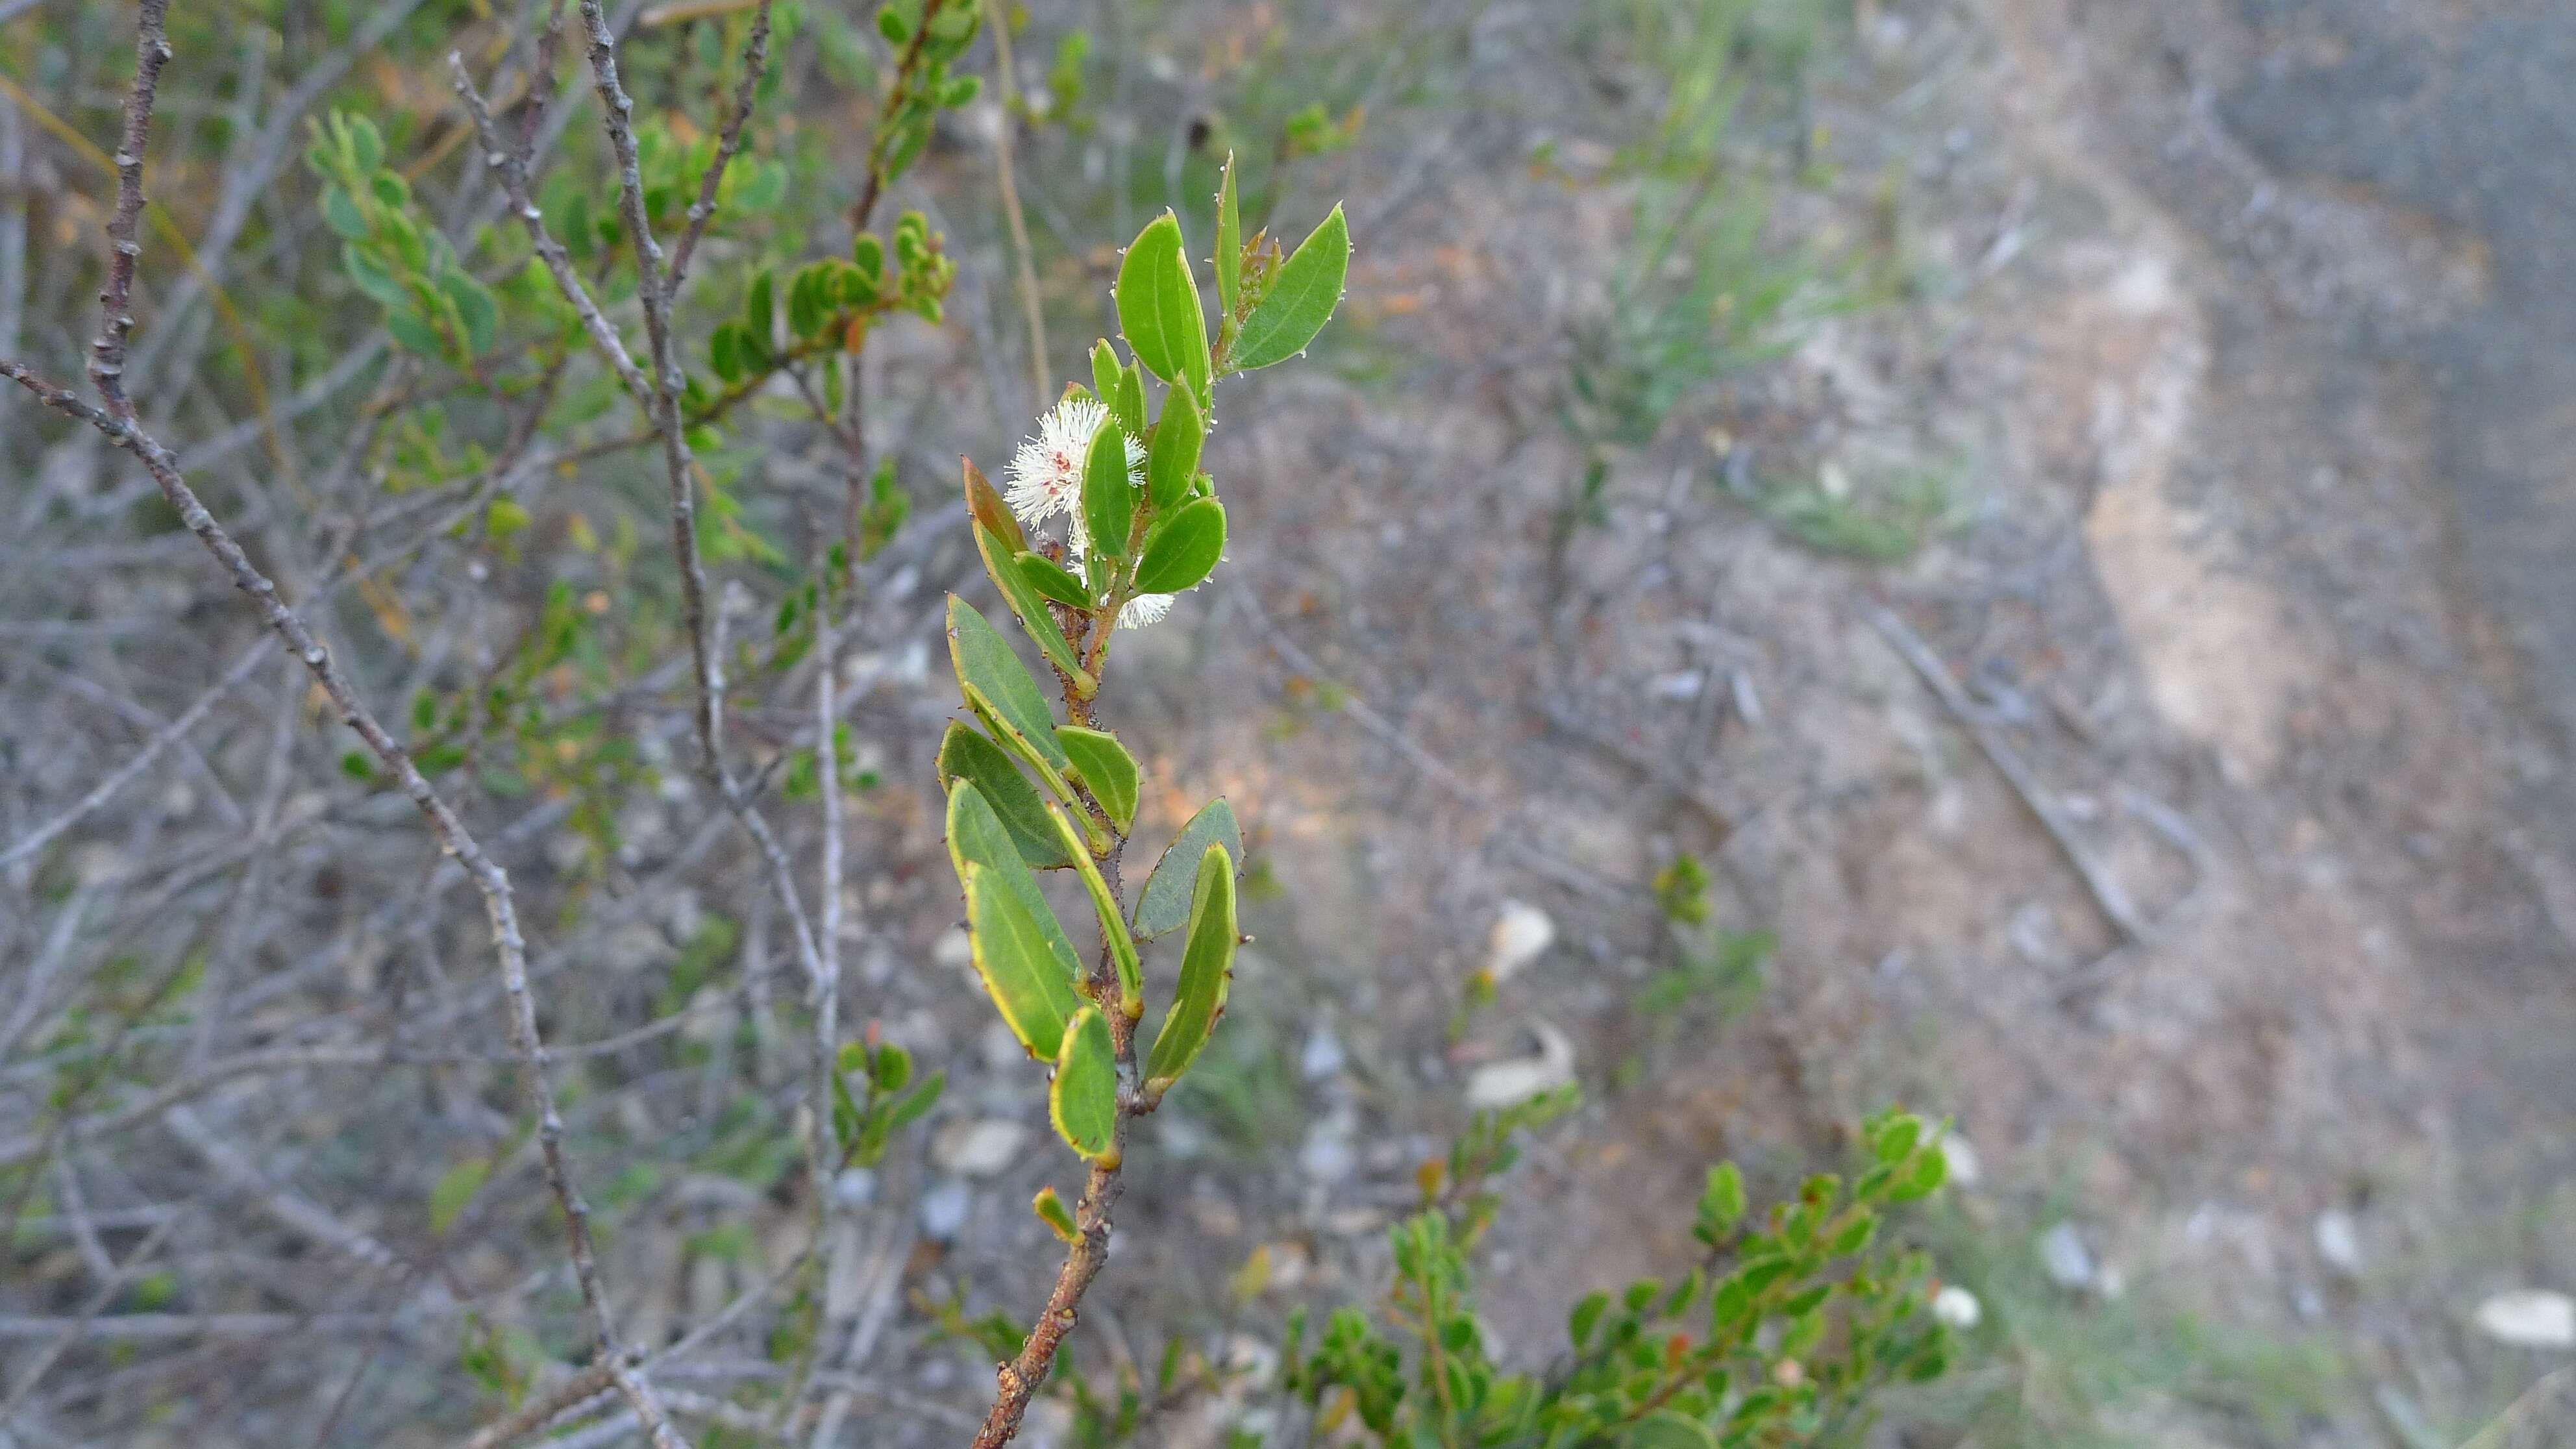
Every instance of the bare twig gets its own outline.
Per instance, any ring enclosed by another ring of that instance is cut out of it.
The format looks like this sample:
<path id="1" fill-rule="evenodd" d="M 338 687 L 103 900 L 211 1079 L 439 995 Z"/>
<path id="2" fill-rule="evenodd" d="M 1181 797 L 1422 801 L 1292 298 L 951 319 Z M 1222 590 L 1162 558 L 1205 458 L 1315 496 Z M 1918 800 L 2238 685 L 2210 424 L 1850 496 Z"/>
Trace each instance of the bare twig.
<path id="1" fill-rule="evenodd" d="M 533 197 L 524 149 L 507 147 L 486 101 L 474 87 L 460 52 L 451 51 L 449 61 L 453 88 L 467 108 L 484 149 L 486 162 L 501 180 L 510 208 L 517 214 L 537 254 L 580 321 L 587 336 L 633 397 L 649 409 L 653 406 L 652 389 L 615 330 L 588 291 L 563 244 L 552 236 Z"/>
<path id="2" fill-rule="evenodd" d="M 981 0 L 986 26 L 995 44 L 1000 113 L 995 133 L 998 188 L 1015 249 L 1017 286 L 1029 335 L 1032 407 L 1046 406 L 1050 374 L 1043 312 L 1031 245 L 1014 176 L 1014 137 L 1020 97 L 1007 21 L 996 0 Z"/>
<path id="3" fill-rule="evenodd" d="M 535 1110 L 548 1183 L 563 1216 L 576 1276 L 601 1359 L 614 1361 L 618 1350 L 596 1264 L 586 1208 L 563 1159 L 561 1119 L 548 1078 L 545 1051 L 527 979 L 525 946 L 508 877 L 425 778 L 406 749 L 388 733 L 327 649 L 193 492 L 168 449 L 142 428 L 122 386 L 137 258 L 136 224 L 143 207 L 143 159 L 161 69 L 173 56 L 165 31 L 167 0 L 141 0 L 135 78 L 126 101 L 118 154 L 118 196 L 108 227 L 111 251 L 99 336 L 92 346 L 90 374 L 106 407 L 91 407 L 63 388 L 43 382 L 16 361 L 0 362 L 0 374 L 26 387 L 53 408 L 89 423 L 141 461 L 164 498 L 316 679 L 344 722 L 392 774 L 448 853 L 465 867 L 483 897 L 511 1006 L 511 1029 Z M 647 1384 L 622 1370 L 617 1381 L 661 1449 L 681 1444 Z"/>
<path id="4" fill-rule="evenodd" d="M 733 99 L 733 107 L 721 131 L 716 153 L 702 175 L 698 194 L 689 209 L 687 226 L 672 254 L 665 290 L 674 295 L 687 277 L 691 260 L 715 210 L 717 196 L 723 176 L 742 148 L 746 127 L 756 103 L 757 88 L 765 72 L 770 34 L 772 0 L 759 0 L 742 56 L 743 72 Z"/>
<path id="5" fill-rule="evenodd" d="M 2025 762 L 1977 710 L 1955 678 L 1919 636 L 1892 611 L 1873 604 L 1866 614 L 1873 628 L 1894 648 L 1978 745 L 2073 867 L 2098 909 L 2128 947 L 2151 943 L 2154 933 L 2124 889 L 2082 841 L 2056 801 Z"/>

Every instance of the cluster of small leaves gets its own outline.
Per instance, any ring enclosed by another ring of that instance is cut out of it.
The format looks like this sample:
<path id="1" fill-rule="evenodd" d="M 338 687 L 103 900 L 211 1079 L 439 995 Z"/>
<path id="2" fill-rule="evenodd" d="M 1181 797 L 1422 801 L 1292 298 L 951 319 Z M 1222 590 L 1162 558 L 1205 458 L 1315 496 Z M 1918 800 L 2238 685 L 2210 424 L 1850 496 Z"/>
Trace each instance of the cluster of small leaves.
<path id="1" fill-rule="evenodd" d="M 1671 962 L 1646 980 L 1632 1000 L 1632 1008 L 1659 1037 L 1668 1037 L 1705 1012 L 1729 1019 L 1750 1008 L 1763 985 L 1763 966 L 1777 946 L 1771 931 L 1732 931 L 1717 919 L 1708 873 L 1695 856 L 1682 852 L 1652 882 L 1658 906 L 1665 918 L 1673 952 Z"/>
<path id="2" fill-rule="evenodd" d="M 885 105 L 870 156 L 871 171 L 886 185 L 900 177 L 918 158 L 932 136 L 939 111 L 970 106 L 980 93 L 980 78 L 971 74 L 952 74 L 950 67 L 970 48 L 977 32 L 981 10 L 975 0 L 894 0 L 878 9 L 878 31 L 899 56 L 897 82 Z"/>
<path id="3" fill-rule="evenodd" d="M 1205 806 L 1165 851 L 1129 913 L 1101 873 L 1134 828 L 1144 780 L 1138 762 L 1113 733 L 1092 726 L 1089 707 L 1121 611 L 1138 596 L 1175 594 L 1205 581 L 1223 555 L 1226 515 L 1200 459 L 1219 375 L 1295 356 L 1321 330 L 1338 301 L 1350 251 L 1339 207 L 1284 265 L 1237 244 L 1231 162 L 1220 197 L 1217 282 L 1222 318 L 1214 346 L 1177 218 L 1168 212 L 1147 225 L 1127 251 L 1113 290 L 1128 361 L 1105 339 L 1092 352 L 1093 386 L 1106 414 L 1088 444 L 1078 504 L 1086 552 L 1035 539 L 971 462 L 965 466 L 966 499 L 980 556 L 997 591 L 1058 680 L 1069 717 L 1062 721 L 1005 637 L 965 599 L 950 596 L 947 631 L 965 709 L 978 727 L 952 722 L 938 759 L 948 796 L 948 845 L 965 894 L 973 962 L 1002 1017 L 1030 1054 L 1055 1065 L 1050 1111 L 1060 1136 L 1087 1160 L 1111 1163 L 1121 1096 L 1106 1006 L 1133 1024 L 1145 1009 L 1138 943 L 1180 929 L 1184 942 L 1179 983 L 1144 1061 L 1132 1104 L 1149 1110 L 1199 1056 L 1224 1009 L 1237 942 L 1236 877 L 1243 844 L 1231 810 L 1222 799 Z M 1110 972 L 1088 974 L 1032 872 L 1074 868 L 1089 897 Z M 1041 1198 L 1037 1210 L 1059 1233 L 1070 1233 L 1070 1217 Z M 1148 417 L 1147 374 L 1164 384 L 1159 416 Z M 1144 454 L 1141 481 L 1128 460 L 1131 444 Z"/>
<path id="4" fill-rule="evenodd" d="M 896 311 L 912 313 L 933 325 L 941 323 L 955 268 L 921 213 L 907 210 L 892 228 L 891 267 L 886 243 L 870 232 L 856 236 L 849 260 L 826 258 L 809 263 L 790 274 L 782 298 L 774 267 L 759 269 L 747 284 L 742 317 L 716 326 L 709 336 L 709 365 L 727 391 L 721 400 L 696 385 L 684 400 L 691 418 L 707 417 L 731 400 L 750 393 L 777 370 L 836 352 L 857 353 L 863 348 L 867 332 L 881 318 Z M 838 372 L 826 372 L 826 410 L 838 412 Z"/>
<path id="5" fill-rule="evenodd" d="M 470 371 L 496 344 L 501 310 L 492 290 L 466 270 L 436 227 L 417 215 L 412 189 L 400 173 L 385 166 L 385 147 L 378 129 L 367 118 L 333 112 L 327 122 L 313 121 L 306 163 L 325 182 L 319 206 L 326 223 L 341 238 L 344 268 L 361 291 L 381 305 L 387 330 L 405 350 Z"/>
<path id="6" fill-rule="evenodd" d="M 908 1051 L 896 1044 L 843 1043 L 832 1079 L 832 1126 L 841 1154 L 840 1167 L 872 1167 L 882 1159 L 892 1133 L 922 1118 L 938 1102 L 945 1085 L 945 1071 L 934 1071 L 915 1085 L 913 1078 L 914 1064 Z"/>
<path id="7" fill-rule="evenodd" d="M 721 138 L 709 131 L 686 141 L 675 139 L 667 123 L 659 118 L 637 121 L 635 132 L 645 214 L 657 237 L 684 229 L 705 172 L 713 160 Z M 561 217 L 560 238 L 570 256 L 585 265 L 625 265 L 625 231 L 613 191 L 599 190 L 596 181 L 564 170 L 550 178 L 544 198 L 548 215 Z M 720 181 L 710 230 L 722 234 L 732 222 L 753 225 L 776 212 L 788 192 L 788 169 L 782 161 L 745 154 L 735 159 Z M 631 267 L 617 286 L 602 293 L 603 304 L 632 295 Z"/>
<path id="8" fill-rule="evenodd" d="M 1947 1331 L 1928 1310 L 1929 1260 L 1878 1242 L 1886 1211 L 1937 1190 L 1946 1170 L 1934 1131 L 1919 1118 L 1890 1111 L 1863 1124 L 1871 1162 L 1849 1186 L 1832 1174 L 1818 1175 L 1748 1226 L 1743 1179 L 1731 1162 L 1711 1170 L 1692 1228 L 1707 1257 L 1680 1280 L 1641 1279 L 1617 1295 L 1593 1293 L 1571 1312 L 1567 1356 L 1545 1375 L 1508 1373 L 1494 1363 L 1472 1302 L 1465 1236 L 1445 1211 L 1420 1212 L 1391 1231 L 1396 1282 L 1384 1312 L 1391 1334 L 1354 1308 L 1336 1311 L 1310 1352 L 1295 1320 L 1282 1372 L 1289 1389 L 1318 1410 L 1318 1437 L 1344 1431 L 1382 1445 L 1773 1449 L 1849 1429 L 1866 1413 L 1870 1391 L 1891 1381 L 1934 1377 L 1946 1367 Z"/>

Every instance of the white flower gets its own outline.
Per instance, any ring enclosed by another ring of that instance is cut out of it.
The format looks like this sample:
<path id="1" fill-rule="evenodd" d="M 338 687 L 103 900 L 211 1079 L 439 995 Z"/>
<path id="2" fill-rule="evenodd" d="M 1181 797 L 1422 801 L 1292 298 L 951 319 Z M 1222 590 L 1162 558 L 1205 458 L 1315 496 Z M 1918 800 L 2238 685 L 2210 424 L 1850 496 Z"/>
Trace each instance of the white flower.
<path id="1" fill-rule="evenodd" d="M 1060 513 L 1070 517 L 1070 545 L 1077 556 L 1085 551 L 1087 541 L 1081 506 L 1083 474 L 1091 442 L 1108 414 L 1099 400 L 1079 394 L 1068 396 L 1040 418 L 1037 433 L 1023 441 L 1006 473 L 1006 501 L 1024 526 L 1036 527 Z M 1123 438 L 1131 483 L 1141 488 L 1144 450 L 1133 437 Z"/>
<path id="2" fill-rule="evenodd" d="M 1023 441 L 1006 473 L 1006 501 L 1024 526 L 1035 528 L 1061 513 L 1069 519 L 1067 565 L 1079 575 L 1090 544 L 1081 506 L 1083 475 L 1092 440 L 1108 414 L 1105 405 L 1090 396 L 1069 395 L 1039 419 L 1038 433 Z M 1117 627 L 1136 630 L 1158 621 L 1169 612 L 1174 595 L 1145 593 L 1130 600 L 1120 611 Z M 1131 436 L 1123 437 L 1130 484 L 1140 489 L 1144 486 L 1144 448 Z"/>
<path id="3" fill-rule="evenodd" d="M 1176 596 L 1168 594 L 1141 594 L 1130 600 L 1122 609 L 1118 621 L 1118 627 L 1124 629 L 1139 629 L 1159 621 L 1168 614 Z"/>
<path id="4" fill-rule="evenodd" d="M 1981 1303 L 1972 1292 L 1956 1285 L 1945 1285 L 1935 1294 L 1931 1304 L 1931 1311 L 1936 1319 L 1955 1330 L 1964 1331 L 1974 1328 L 1983 1316 Z"/>

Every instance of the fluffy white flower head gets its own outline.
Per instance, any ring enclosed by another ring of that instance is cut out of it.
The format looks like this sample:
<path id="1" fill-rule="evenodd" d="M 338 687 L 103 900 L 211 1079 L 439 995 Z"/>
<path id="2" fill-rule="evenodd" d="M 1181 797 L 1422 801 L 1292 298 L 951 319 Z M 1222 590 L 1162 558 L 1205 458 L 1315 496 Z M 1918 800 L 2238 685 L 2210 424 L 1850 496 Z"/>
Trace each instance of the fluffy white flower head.
<path id="1" fill-rule="evenodd" d="M 1090 545 L 1081 507 L 1083 476 L 1091 442 L 1108 414 L 1105 406 L 1095 398 L 1080 394 L 1068 396 L 1040 418 L 1037 432 L 1022 442 L 1006 473 L 1006 501 L 1025 527 L 1038 527 L 1061 513 L 1068 518 L 1069 561 L 1078 572 Z M 1148 593 L 1132 599 L 1120 611 L 1118 628 L 1135 629 L 1157 622 L 1169 612 L 1174 596 Z M 1144 448 L 1132 437 L 1123 437 L 1130 485 L 1143 488 Z"/>
<path id="2" fill-rule="evenodd" d="M 1006 473 L 1006 501 L 1024 526 L 1035 527 L 1062 513 L 1070 519 L 1070 542 L 1077 553 L 1087 545 L 1081 507 L 1083 473 L 1092 439 L 1108 415 L 1102 402 L 1085 395 L 1068 396 L 1040 418 L 1037 433 L 1023 440 Z M 1141 487 L 1144 450 L 1133 437 L 1123 438 L 1131 484 Z"/>

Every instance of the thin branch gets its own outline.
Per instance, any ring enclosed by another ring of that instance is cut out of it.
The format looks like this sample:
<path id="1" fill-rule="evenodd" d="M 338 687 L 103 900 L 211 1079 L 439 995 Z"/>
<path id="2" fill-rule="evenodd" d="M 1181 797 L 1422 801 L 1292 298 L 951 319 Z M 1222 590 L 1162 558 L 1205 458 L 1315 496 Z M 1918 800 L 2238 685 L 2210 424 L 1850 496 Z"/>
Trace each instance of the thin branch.
<path id="1" fill-rule="evenodd" d="M 1867 616 L 1873 628 L 1892 646 L 1979 746 L 2074 869 L 2100 912 L 2128 947 L 2144 946 L 2154 939 L 2153 927 L 2142 917 L 2120 883 L 2080 840 L 2073 826 L 2032 770 L 1975 708 L 1955 678 L 1919 636 L 1891 610 L 1872 605 Z"/>
<path id="2" fill-rule="evenodd" d="M 397 780 L 443 846 L 470 874 L 483 898 L 511 1007 L 511 1034 L 527 1078 L 550 1188 L 562 1213 L 575 1272 L 601 1358 L 614 1360 L 618 1351 L 596 1264 L 586 1207 L 564 1163 L 562 1122 L 548 1077 L 544 1046 L 528 984 L 525 945 L 508 876 L 431 786 L 406 749 L 387 732 L 325 646 L 198 498 L 167 449 L 141 426 L 122 386 L 135 263 L 141 251 L 134 235 L 143 204 L 143 157 L 161 68 L 173 57 L 164 29 L 168 0 L 141 0 L 135 80 L 127 98 L 118 160 L 118 198 L 108 229 L 112 251 L 100 333 L 89 371 L 107 407 L 91 407 L 65 389 L 43 382 L 16 361 L 0 362 L 0 375 L 22 384 L 54 408 L 92 424 L 141 461 L 166 500 L 318 682 L 344 721 Z M 617 1380 L 662 1449 L 681 1444 L 647 1385 L 630 1374 Z"/>
<path id="3" fill-rule="evenodd" d="M 631 395 L 650 410 L 653 390 L 615 330 L 588 291 L 563 244 L 551 235 L 533 197 L 524 149 L 505 146 L 489 106 L 473 85 L 460 52 L 451 51 L 449 59 L 453 88 L 467 108 L 485 151 L 486 163 L 500 179 L 511 210 L 517 214 L 537 254 L 580 321 L 587 336 Z"/>
<path id="4" fill-rule="evenodd" d="M 786 854 L 766 820 L 725 763 L 722 747 L 723 670 L 711 631 L 706 574 L 695 527 L 695 470 L 678 408 L 684 381 L 676 356 L 670 325 L 671 296 L 661 248 L 652 231 L 644 199 L 632 114 L 634 105 L 618 77 L 615 42 L 599 0 L 581 0 L 580 11 L 586 27 L 588 56 L 619 176 L 621 217 L 635 253 L 655 384 L 650 414 L 664 451 L 674 554 L 681 574 L 684 623 L 689 636 L 696 693 L 695 723 L 704 773 L 753 839 L 786 911 L 810 984 L 822 980 L 823 968 L 815 934 Z"/>
<path id="5" fill-rule="evenodd" d="M 674 296 L 685 280 L 691 260 L 715 210 L 717 194 L 724 174 L 742 147 L 747 123 L 755 107 L 757 88 L 765 73 L 770 35 L 772 0 L 759 0 L 743 54 L 743 73 L 733 100 L 733 108 L 721 132 L 717 151 L 702 175 L 698 196 L 689 209 L 687 226 L 672 255 L 666 288 Z"/>
<path id="6" fill-rule="evenodd" d="M 106 286 L 101 295 L 101 331 L 93 342 L 89 373 L 112 417 L 131 426 L 136 417 L 122 387 L 128 340 L 134 324 L 131 307 L 133 285 L 140 249 L 136 228 L 144 207 L 143 166 L 160 71 L 174 55 L 165 35 L 168 0 L 141 0 L 136 47 L 136 74 L 124 106 L 118 147 L 113 159 L 118 179 L 116 201 L 106 230 L 110 245 Z"/>
<path id="7" fill-rule="evenodd" d="M 996 0 L 982 0 L 986 25 L 992 35 L 996 52 L 996 71 L 1000 86 L 1000 114 L 995 136 L 998 188 L 1017 256 L 1016 280 L 1029 337 L 1033 408 L 1046 406 L 1050 375 L 1044 318 L 1033 253 L 1014 176 L 1014 135 L 1020 98 L 1007 19 Z"/>

